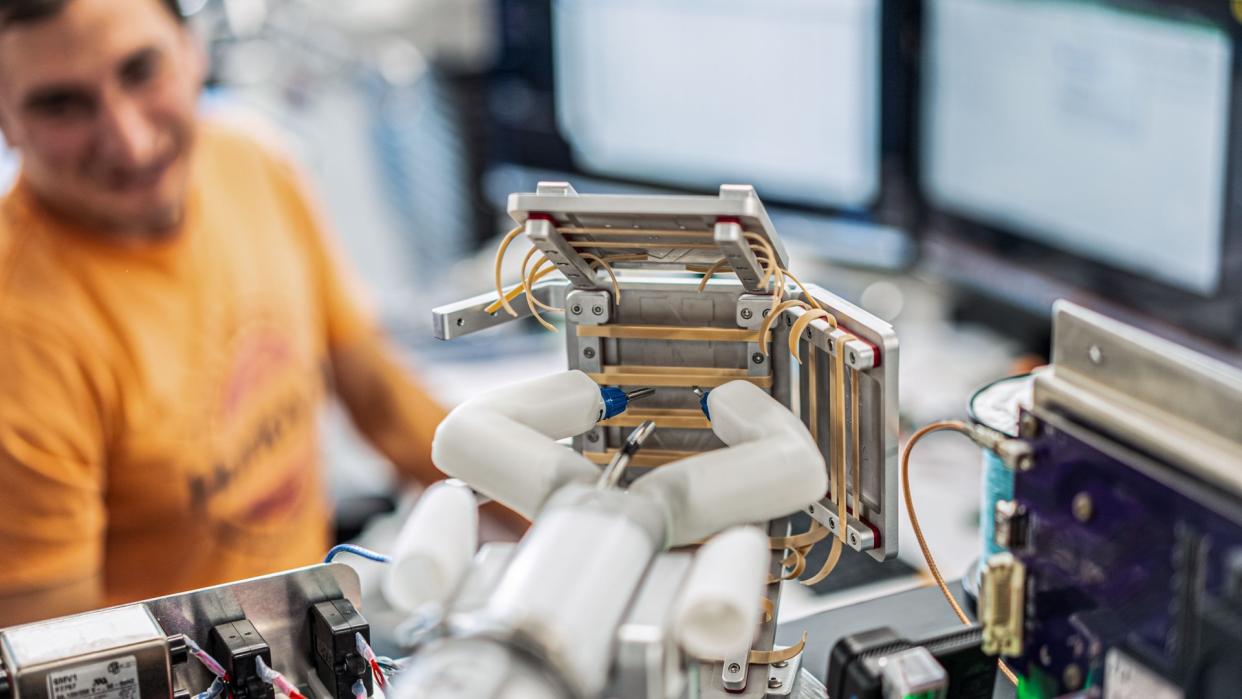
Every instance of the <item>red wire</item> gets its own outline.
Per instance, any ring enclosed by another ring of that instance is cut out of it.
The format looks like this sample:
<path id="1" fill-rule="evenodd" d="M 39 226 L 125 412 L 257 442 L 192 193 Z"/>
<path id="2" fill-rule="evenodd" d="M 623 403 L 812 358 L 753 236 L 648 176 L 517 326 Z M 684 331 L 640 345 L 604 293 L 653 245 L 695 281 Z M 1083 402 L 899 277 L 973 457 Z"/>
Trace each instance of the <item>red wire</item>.
<path id="1" fill-rule="evenodd" d="M 370 662 L 374 678 L 382 690 L 386 685 L 383 673 L 376 660 L 371 660 Z"/>

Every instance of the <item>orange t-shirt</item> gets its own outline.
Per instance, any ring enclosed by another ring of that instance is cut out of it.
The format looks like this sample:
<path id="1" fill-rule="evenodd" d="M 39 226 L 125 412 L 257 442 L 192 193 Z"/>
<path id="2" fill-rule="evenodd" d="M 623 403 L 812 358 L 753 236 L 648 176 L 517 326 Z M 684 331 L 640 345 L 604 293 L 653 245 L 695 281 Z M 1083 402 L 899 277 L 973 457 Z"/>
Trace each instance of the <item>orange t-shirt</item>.
<path id="1" fill-rule="evenodd" d="M 20 182 L 0 205 L 0 561 L 0 596 L 101 576 L 104 603 L 118 603 L 309 564 L 322 556 L 328 544 L 329 510 L 318 458 L 317 419 L 324 396 L 328 351 L 372 331 L 334 266 L 318 219 L 291 168 L 244 136 L 205 122 L 195 147 L 185 221 L 175 237 L 140 247 L 121 247 L 46 213 Z"/>

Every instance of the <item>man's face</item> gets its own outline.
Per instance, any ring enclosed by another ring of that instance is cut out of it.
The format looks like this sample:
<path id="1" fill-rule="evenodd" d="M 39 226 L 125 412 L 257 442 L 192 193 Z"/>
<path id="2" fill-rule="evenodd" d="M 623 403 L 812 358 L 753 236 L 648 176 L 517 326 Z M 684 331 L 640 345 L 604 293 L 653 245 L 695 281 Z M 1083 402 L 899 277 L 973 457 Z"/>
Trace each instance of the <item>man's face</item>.
<path id="1" fill-rule="evenodd" d="M 191 36 L 157 0 L 70 0 L 58 14 L 44 19 L 13 25 L 0 31 L 0 125 L 8 142 L 21 152 L 24 177 L 39 198 L 59 212 L 106 231 L 147 235 L 172 228 L 181 218 L 186 196 L 190 148 L 193 140 L 195 108 L 206 62 Z"/>

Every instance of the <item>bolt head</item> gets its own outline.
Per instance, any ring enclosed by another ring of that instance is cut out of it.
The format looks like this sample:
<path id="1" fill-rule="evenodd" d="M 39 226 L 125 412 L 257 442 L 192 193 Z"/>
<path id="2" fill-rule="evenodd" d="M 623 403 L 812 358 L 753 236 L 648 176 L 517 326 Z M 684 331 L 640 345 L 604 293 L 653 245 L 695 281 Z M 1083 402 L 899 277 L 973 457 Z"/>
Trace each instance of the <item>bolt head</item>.
<path id="1" fill-rule="evenodd" d="M 596 351 L 591 347 L 586 347 L 583 351 L 583 356 L 588 359 L 593 359 L 596 355 Z"/>
<path id="2" fill-rule="evenodd" d="M 1092 499 L 1089 493 L 1084 491 L 1076 494 L 1073 498 L 1071 504 L 1071 508 L 1073 515 L 1079 522 L 1086 523 L 1092 519 L 1094 512 L 1094 508 Z"/>
<path id="3" fill-rule="evenodd" d="M 1016 463 L 1018 470 L 1023 472 L 1030 471 L 1033 467 L 1034 463 L 1032 454 L 1023 454 L 1017 458 Z"/>
<path id="4" fill-rule="evenodd" d="M 592 313 L 597 316 L 603 315 L 603 310 L 602 306 L 597 305 L 592 307 Z"/>
<path id="5" fill-rule="evenodd" d="M 571 307 L 571 314 L 577 315 L 582 313 L 582 307 L 576 304 Z"/>
<path id="6" fill-rule="evenodd" d="M 753 311 L 748 308 L 743 308 L 740 312 L 741 317 L 746 320 L 750 320 L 753 316 Z"/>
<path id="7" fill-rule="evenodd" d="M 773 677 L 768 680 L 768 687 L 771 689 L 779 689 L 783 686 L 783 682 L 779 678 Z"/>
<path id="8" fill-rule="evenodd" d="M 1081 687 L 1083 679 L 1082 670 L 1076 663 L 1072 663 L 1064 669 L 1062 678 L 1065 688 L 1070 690 L 1075 691 Z"/>
<path id="9" fill-rule="evenodd" d="M 741 668 L 740 664 L 736 663 L 731 663 L 728 667 L 729 673 L 735 673 L 739 672 Z"/>
<path id="10" fill-rule="evenodd" d="M 788 665 L 788 661 L 778 661 L 773 663 L 772 662 L 772 666 L 778 668 L 783 668 Z"/>
<path id="11" fill-rule="evenodd" d="M 765 360 L 764 354 L 757 352 L 753 354 L 751 358 L 753 363 L 758 364 L 762 364 Z"/>
<path id="12" fill-rule="evenodd" d="M 588 442 L 595 443 L 599 441 L 599 434 L 593 431 L 588 433 L 586 437 Z"/>
<path id="13" fill-rule="evenodd" d="M 1033 414 L 1029 413 L 1022 413 L 1020 421 L 1020 431 L 1021 435 L 1029 439 L 1035 438 L 1039 436 L 1040 424 Z"/>

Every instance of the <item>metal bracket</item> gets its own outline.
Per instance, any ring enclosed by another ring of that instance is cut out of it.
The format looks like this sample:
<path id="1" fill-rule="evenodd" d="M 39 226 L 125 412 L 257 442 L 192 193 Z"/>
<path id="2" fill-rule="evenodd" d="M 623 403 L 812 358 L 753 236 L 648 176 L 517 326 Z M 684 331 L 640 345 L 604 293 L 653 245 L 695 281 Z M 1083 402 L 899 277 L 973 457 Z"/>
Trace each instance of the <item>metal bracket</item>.
<path id="1" fill-rule="evenodd" d="M 738 657 L 725 659 L 722 664 L 722 672 L 721 676 L 723 687 L 730 692 L 739 692 L 746 689 L 747 679 L 749 672 L 749 649 Z"/>
<path id="2" fill-rule="evenodd" d="M 802 663 L 803 653 L 800 653 L 790 660 L 777 662 L 770 665 L 767 683 L 766 697 L 770 699 L 780 697 L 787 697 L 791 696 L 798 678 Z"/>
<path id="3" fill-rule="evenodd" d="M 597 325 L 608 324 L 611 320 L 612 306 L 612 297 L 610 292 L 601 290 L 590 291 L 579 289 L 567 293 L 565 310 L 568 318 L 572 322 L 584 325 Z"/>
<path id="4" fill-rule="evenodd" d="M 875 352 L 871 345 L 856 339 L 849 339 L 851 334 L 831 326 L 825 320 L 818 319 L 811 322 L 803 334 L 804 338 L 823 352 L 834 355 L 837 342 L 844 340 L 845 354 L 845 365 L 851 369 L 864 371 L 874 368 L 876 364 Z M 800 308 L 789 308 L 784 311 L 787 318 L 791 318 L 795 321 L 805 314 L 807 310 Z"/>
<path id="5" fill-rule="evenodd" d="M 738 222 L 717 222 L 714 227 L 713 239 L 722 252 L 725 258 L 746 290 L 756 293 L 762 293 L 767 290 L 761 285 L 764 269 L 758 261 L 745 238 L 745 232 Z"/>
<path id="6" fill-rule="evenodd" d="M 859 551 L 868 551 L 876 548 L 874 531 L 854 516 L 847 516 L 845 543 L 852 549 Z M 827 528 L 835 536 L 840 536 L 839 529 L 839 519 L 836 506 L 831 500 L 824 498 L 817 504 L 810 505 L 805 509 L 808 514 Z"/>
<path id="7" fill-rule="evenodd" d="M 530 316 L 528 304 L 520 297 L 511 304 L 518 316 L 512 316 L 502 309 L 489 314 L 485 309 L 499 299 L 495 292 L 489 292 L 460 301 L 434 308 L 432 312 L 433 333 L 438 340 L 451 340 Z M 539 300 L 550 305 L 556 305 L 556 299 L 567 286 L 563 280 L 558 279 L 539 282 L 532 287 L 532 291 Z"/>
<path id="8" fill-rule="evenodd" d="M 772 297 L 767 295 L 745 294 L 738 297 L 736 306 L 737 310 L 735 319 L 738 327 L 749 329 L 758 329 L 771 308 Z"/>
<path id="9" fill-rule="evenodd" d="M 580 289 L 595 289 L 599 287 L 594 269 L 578 253 L 567 240 L 556 231 L 552 222 L 543 218 L 526 220 L 526 237 L 566 276 L 574 287 Z"/>
<path id="10" fill-rule="evenodd" d="M 747 344 L 748 359 L 747 364 L 749 376 L 772 376 L 772 359 L 770 355 L 765 355 L 761 350 L 759 343 L 752 342 Z"/>

